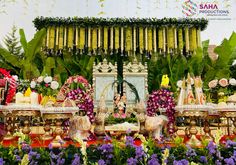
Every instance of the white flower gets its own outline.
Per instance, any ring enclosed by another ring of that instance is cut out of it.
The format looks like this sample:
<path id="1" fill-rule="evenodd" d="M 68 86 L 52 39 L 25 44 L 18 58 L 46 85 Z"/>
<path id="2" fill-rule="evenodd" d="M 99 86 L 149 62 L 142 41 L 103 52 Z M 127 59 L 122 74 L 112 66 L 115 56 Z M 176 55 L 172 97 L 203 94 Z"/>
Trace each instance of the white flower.
<path id="1" fill-rule="evenodd" d="M 228 80 L 225 78 L 223 78 L 219 80 L 219 82 L 220 86 L 224 87 L 228 86 Z"/>
<path id="2" fill-rule="evenodd" d="M 46 83 L 48 83 L 52 82 L 52 77 L 50 76 L 46 76 L 44 79 L 45 84 Z"/>
<path id="3" fill-rule="evenodd" d="M 30 86 L 31 88 L 35 88 L 36 86 L 36 82 L 35 81 L 31 81 Z"/>
<path id="4" fill-rule="evenodd" d="M 41 76 L 37 78 L 37 82 L 41 83 L 43 81 L 44 77 L 42 76 Z"/>
<path id="5" fill-rule="evenodd" d="M 18 81 L 18 76 L 17 75 L 13 75 L 12 78 L 16 80 L 14 81 Z"/>
<path id="6" fill-rule="evenodd" d="M 235 86 L 236 86 L 236 79 L 235 78 L 231 78 L 230 80 L 229 78 L 229 84 Z"/>
<path id="7" fill-rule="evenodd" d="M 191 82 L 191 85 L 194 85 L 194 79 L 192 78 L 190 78 Z"/>
<path id="8" fill-rule="evenodd" d="M 78 79 L 76 78 L 73 80 L 76 84 L 78 81 Z"/>
<path id="9" fill-rule="evenodd" d="M 54 90 L 55 90 L 59 87 L 59 83 L 56 81 L 52 81 L 50 87 Z"/>
<path id="10" fill-rule="evenodd" d="M 209 88 L 215 88 L 217 86 L 218 82 L 219 81 L 215 79 L 215 80 L 210 81 L 208 84 Z"/>
<path id="11" fill-rule="evenodd" d="M 183 81 L 182 80 L 178 80 L 180 81 L 177 81 L 177 84 L 178 88 L 182 88 Z"/>

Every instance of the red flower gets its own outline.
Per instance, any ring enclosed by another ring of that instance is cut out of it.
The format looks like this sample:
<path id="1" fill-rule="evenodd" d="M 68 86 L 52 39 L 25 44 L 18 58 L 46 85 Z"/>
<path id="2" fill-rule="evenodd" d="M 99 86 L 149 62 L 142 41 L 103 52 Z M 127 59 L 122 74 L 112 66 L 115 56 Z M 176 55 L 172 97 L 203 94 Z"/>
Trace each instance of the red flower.
<path id="1" fill-rule="evenodd" d="M 45 87 L 49 87 L 49 84 L 45 84 Z"/>

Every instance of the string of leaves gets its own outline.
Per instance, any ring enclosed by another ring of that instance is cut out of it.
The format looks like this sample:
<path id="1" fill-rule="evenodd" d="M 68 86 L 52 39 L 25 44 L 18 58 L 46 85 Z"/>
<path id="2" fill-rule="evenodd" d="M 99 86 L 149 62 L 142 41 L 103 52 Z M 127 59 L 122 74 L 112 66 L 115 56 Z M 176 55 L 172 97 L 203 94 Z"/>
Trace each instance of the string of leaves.
<path id="1" fill-rule="evenodd" d="M 154 26 L 158 27 L 163 26 L 187 27 L 194 27 L 199 28 L 203 31 L 207 26 L 208 22 L 209 21 L 203 18 L 194 19 L 190 18 L 179 18 L 181 19 L 173 18 L 164 18 L 160 19 L 156 18 L 105 18 L 83 17 L 70 17 L 66 18 L 62 17 L 41 17 L 34 18 L 33 22 L 37 30 L 51 26 L 65 26 L 72 25 L 80 27 L 88 27 L 109 26 L 135 26 L 150 27 Z"/>

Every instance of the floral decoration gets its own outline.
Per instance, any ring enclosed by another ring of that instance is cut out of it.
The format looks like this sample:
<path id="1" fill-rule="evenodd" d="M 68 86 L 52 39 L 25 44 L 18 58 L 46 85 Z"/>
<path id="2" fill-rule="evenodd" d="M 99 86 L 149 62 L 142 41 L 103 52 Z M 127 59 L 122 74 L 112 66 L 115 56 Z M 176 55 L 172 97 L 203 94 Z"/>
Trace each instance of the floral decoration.
<path id="1" fill-rule="evenodd" d="M 59 86 L 59 84 L 57 80 L 52 78 L 51 76 L 41 76 L 39 77 L 34 79 L 30 82 L 30 86 L 32 90 L 37 92 L 41 94 L 43 94 L 43 96 L 53 96 L 57 94 Z"/>
<path id="2" fill-rule="evenodd" d="M 74 100 L 76 104 L 80 109 L 85 110 L 91 122 L 94 122 L 95 120 L 93 112 L 94 107 L 93 102 L 93 90 L 91 86 L 86 79 L 82 76 L 76 75 L 78 76 L 73 76 L 68 78 L 65 83 L 62 87 L 60 91 L 60 93 L 65 95 L 68 98 Z"/>
<path id="3" fill-rule="evenodd" d="M 218 79 L 211 80 L 208 84 L 209 91 L 208 92 L 208 98 L 212 100 L 211 101 L 215 103 L 224 102 L 226 101 L 227 97 L 228 96 L 233 95 L 236 90 L 236 80 L 235 78 L 225 79 L 227 78 L 222 78 L 218 80 Z"/>
<path id="4" fill-rule="evenodd" d="M 9 87 L 6 98 L 6 104 L 10 103 L 12 100 L 16 92 L 17 86 L 16 79 L 10 75 L 10 73 L 6 70 L 2 68 L 0 68 L 0 72 L 5 78 L 8 82 L 9 83 Z"/>
<path id="5" fill-rule="evenodd" d="M 165 88 L 156 91 L 153 91 L 151 95 L 150 93 L 147 103 L 147 115 L 150 116 L 155 116 L 158 111 L 159 108 L 163 108 L 166 109 L 166 113 L 168 118 L 168 123 L 167 125 L 169 133 L 171 136 L 174 132 L 174 126 L 175 118 L 174 113 L 175 115 L 175 108 L 174 110 L 175 104 L 173 96 L 172 98 L 172 93 L 167 89 L 163 89 Z"/>

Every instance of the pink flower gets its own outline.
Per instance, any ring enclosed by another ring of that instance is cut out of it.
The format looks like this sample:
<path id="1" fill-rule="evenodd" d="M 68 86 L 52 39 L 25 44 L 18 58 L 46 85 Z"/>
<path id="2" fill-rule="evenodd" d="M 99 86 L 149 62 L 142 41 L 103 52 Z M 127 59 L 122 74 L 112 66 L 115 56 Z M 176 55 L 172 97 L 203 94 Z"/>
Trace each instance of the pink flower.
<path id="1" fill-rule="evenodd" d="M 215 88 L 217 86 L 218 82 L 218 80 L 213 80 L 208 83 L 209 88 Z"/>
<path id="2" fill-rule="evenodd" d="M 117 113 L 115 113 L 113 114 L 114 118 L 119 118 L 119 114 Z"/>
<path id="3" fill-rule="evenodd" d="M 49 87 L 49 84 L 45 84 L 45 87 Z"/>
<path id="4" fill-rule="evenodd" d="M 219 80 L 219 84 L 223 87 L 229 86 L 228 85 L 228 80 L 224 78 L 223 78 Z"/>
<path id="5" fill-rule="evenodd" d="M 73 81 L 73 77 L 69 77 L 66 82 L 67 83 L 71 84 Z"/>
<path id="6" fill-rule="evenodd" d="M 122 119 L 126 118 L 126 114 L 124 112 L 121 116 L 121 118 L 124 118 Z"/>

